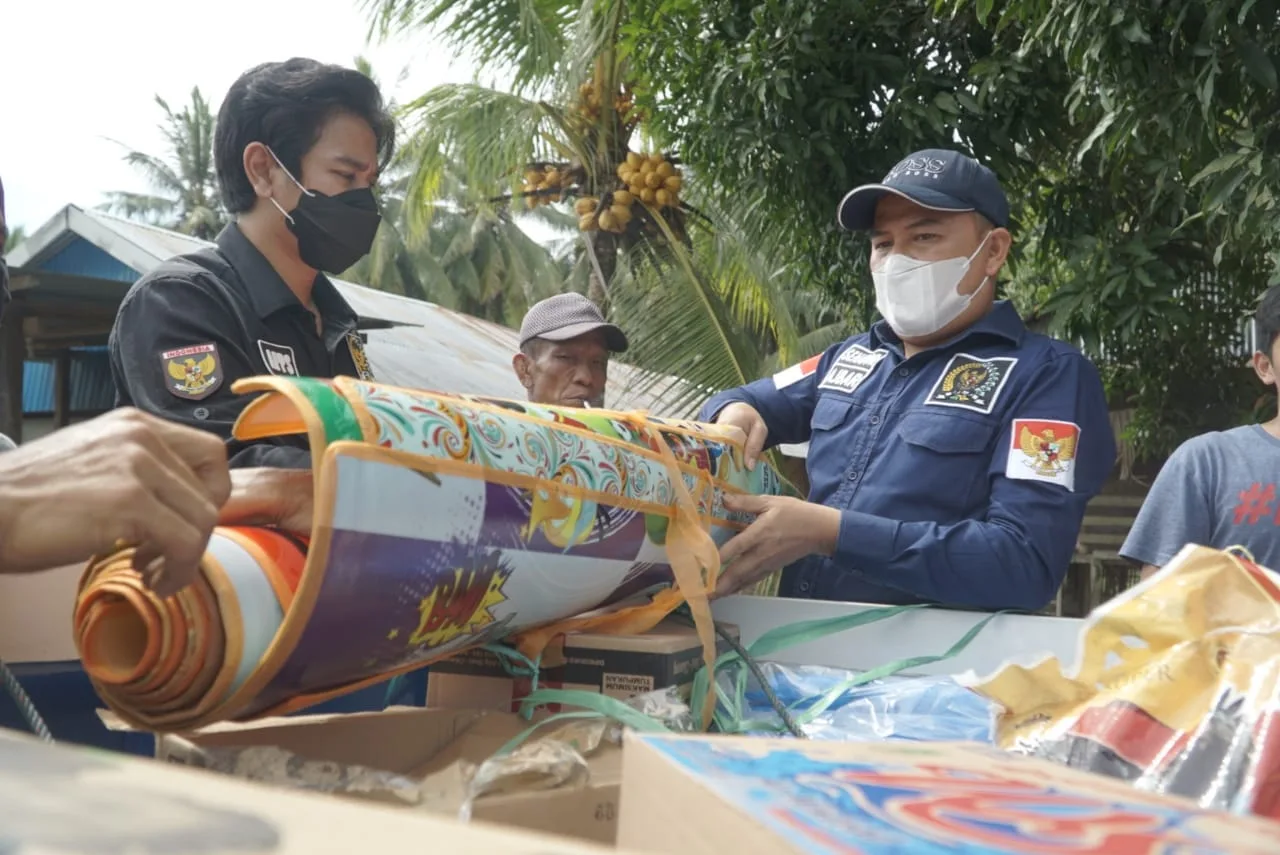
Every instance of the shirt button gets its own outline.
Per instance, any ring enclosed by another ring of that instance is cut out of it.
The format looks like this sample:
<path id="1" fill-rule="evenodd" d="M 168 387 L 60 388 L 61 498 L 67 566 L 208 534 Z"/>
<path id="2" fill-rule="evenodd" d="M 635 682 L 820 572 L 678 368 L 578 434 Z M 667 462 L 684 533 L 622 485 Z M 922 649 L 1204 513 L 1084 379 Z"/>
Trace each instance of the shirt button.
<path id="1" fill-rule="evenodd" d="M 800 593 L 807 593 L 810 589 L 811 585 L 807 582 L 802 582 L 798 585 Z"/>
<path id="2" fill-rule="evenodd" d="M 881 420 L 878 415 L 874 415 L 870 417 L 870 424 L 874 425 L 878 425 Z"/>
<path id="3" fill-rule="evenodd" d="M 908 377 L 910 373 L 910 369 L 903 367 L 896 372 L 898 377 L 903 378 Z"/>
<path id="4" fill-rule="evenodd" d="M 851 482 L 858 479 L 860 473 L 856 471 L 849 472 L 848 478 Z"/>

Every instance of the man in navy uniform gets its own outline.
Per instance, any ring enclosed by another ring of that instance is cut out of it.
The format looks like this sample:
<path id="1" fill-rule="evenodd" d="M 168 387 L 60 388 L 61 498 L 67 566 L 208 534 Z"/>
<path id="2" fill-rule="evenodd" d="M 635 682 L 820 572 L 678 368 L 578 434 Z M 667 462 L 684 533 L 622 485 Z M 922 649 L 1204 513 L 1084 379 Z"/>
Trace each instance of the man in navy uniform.
<path id="1" fill-rule="evenodd" d="M 1078 350 L 1063 342 L 1028 331 L 1011 303 L 995 298 L 996 279 L 1011 247 L 1008 200 L 993 172 L 954 150 L 925 150 L 905 158 L 879 183 L 856 187 L 838 206 L 838 222 L 845 229 L 870 232 L 872 273 L 880 319 L 871 329 L 777 375 L 716 395 L 705 405 L 700 418 L 737 426 L 747 434 L 748 461 L 773 444 L 808 442 L 809 501 L 774 496 L 729 498 L 730 507 L 758 515 L 754 524 L 723 547 L 722 595 L 784 567 L 783 596 L 898 604 L 925 602 L 983 609 L 1041 609 L 1054 597 L 1068 568 L 1088 500 L 1099 492 L 1117 457 L 1104 390 L 1096 369 Z"/>

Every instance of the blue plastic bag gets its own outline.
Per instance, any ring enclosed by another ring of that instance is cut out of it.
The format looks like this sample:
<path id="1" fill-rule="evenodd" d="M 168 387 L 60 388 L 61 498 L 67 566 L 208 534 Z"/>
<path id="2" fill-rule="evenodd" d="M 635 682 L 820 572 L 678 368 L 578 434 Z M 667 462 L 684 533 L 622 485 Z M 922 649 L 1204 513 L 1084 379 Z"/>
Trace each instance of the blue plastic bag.
<path id="1" fill-rule="evenodd" d="M 807 722 L 802 712 L 830 689 L 859 672 L 820 666 L 794 666 L 762 661 L 760 666 L 779 700 L 799 718 L 803 732 L 812 739 L 856 741 L 902 740 L 915 741 L 973 741 L 992 744 L 999 706 L 946 677 L 893 677 L 859 686 L 844 693 L 829 709 Z M 748 720 L 777 721 L 778 715 L 757 683 L 751 679 L 746 696 Z"/>

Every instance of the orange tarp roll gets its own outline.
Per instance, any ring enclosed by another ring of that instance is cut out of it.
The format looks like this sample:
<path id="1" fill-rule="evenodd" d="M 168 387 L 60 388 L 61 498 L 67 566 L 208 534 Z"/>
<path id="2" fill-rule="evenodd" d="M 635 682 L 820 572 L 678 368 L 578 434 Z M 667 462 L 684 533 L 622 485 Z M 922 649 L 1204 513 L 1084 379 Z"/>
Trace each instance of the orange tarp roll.
<path id="1" fill-rule="evenodd" d="M 234 432 L 242 440 L 305 432 L 310 439 L 315 473 L 315 526 L 307 539 L 264 528 L 219 528 L 214 533 L 194 585 L 163 602 L 143 586 L 126 549 L 92 562 L 83 576 L 74 613 L 75 638 L 86 669 L 106 704 L 134 726 L 155 730 L 188 731 L 213 722 L 287 712 L 376 683 L 470 647 L 512 636 L 531 655 L 557 633 L 579 627 L 605 631 L 644 631 L 686 600 L 692 606 L 706 650 L 715 651 L 707 599 L 719 571 L 718 547 L 751 520 L 723 509 L 724 492 L 777 494 L 780 480 L 768 465 L 744 468 L 740 432 L 719 426 L 654 419 L 640 413 L 565 409 L 401 389 L 344 378 L 333 381 L 275 377 L 240 382 L 236 391 L 264 393 L 247 407 Z M 624 599 L 652 590 L 658 593 L 640 606 L 616 607 Z"/>

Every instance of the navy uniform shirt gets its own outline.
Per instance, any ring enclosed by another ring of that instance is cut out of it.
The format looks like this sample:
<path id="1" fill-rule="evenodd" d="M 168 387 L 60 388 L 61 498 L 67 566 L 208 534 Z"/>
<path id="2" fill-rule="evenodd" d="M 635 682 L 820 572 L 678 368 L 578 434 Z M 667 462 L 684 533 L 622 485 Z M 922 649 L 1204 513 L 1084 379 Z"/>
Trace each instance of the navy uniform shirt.
<path id="1" fill-rule="evenodd" d="M 884 322 L 798 366 L 711 398 L 699 417 L 709 420 L 732 401 L 753 405 L 768 426 L 768 444 L 809 442 L 807 464 L 811 501 L 840 509 L 843 515 L 834 556 L 810 556 L 787 570 L 782 595 L 836 600 L 902 604 L 922 602 L 986 609 L 1040 609 L 1055 596 L 1072 557 L 1088 500 L 1099 492 L 1117 457 L 1104 390 L 1097 370 L 1080 352 L 1065 343 L 1028 331 L 1010 302 L 999 300 L 985 317 L 950 342 L 905 359 L 900 340 Z"/>
<path id="2" fill-rule="evenodd" d="M 329 378 L 341 375 L 371 378 L 357 326 L 357 315 L 327 278 L 318 273 L 311 296 L 323 322 L 318 333 L 316 319 L 234 223 L 220 233 L 215 247 L 167 260 L 134 284 L 122 302 L 108 342 L 117 406 L 133 406 L 163 418 L 216 433 L 226 440 L 232 467 L 310 468 L 311 459 L 306 438 L 298 435 L 245 444 L 231 439 L 232 424 L 254 396 L 232 394 L 231 385 L 240 378 L 270 374 Z"/>

